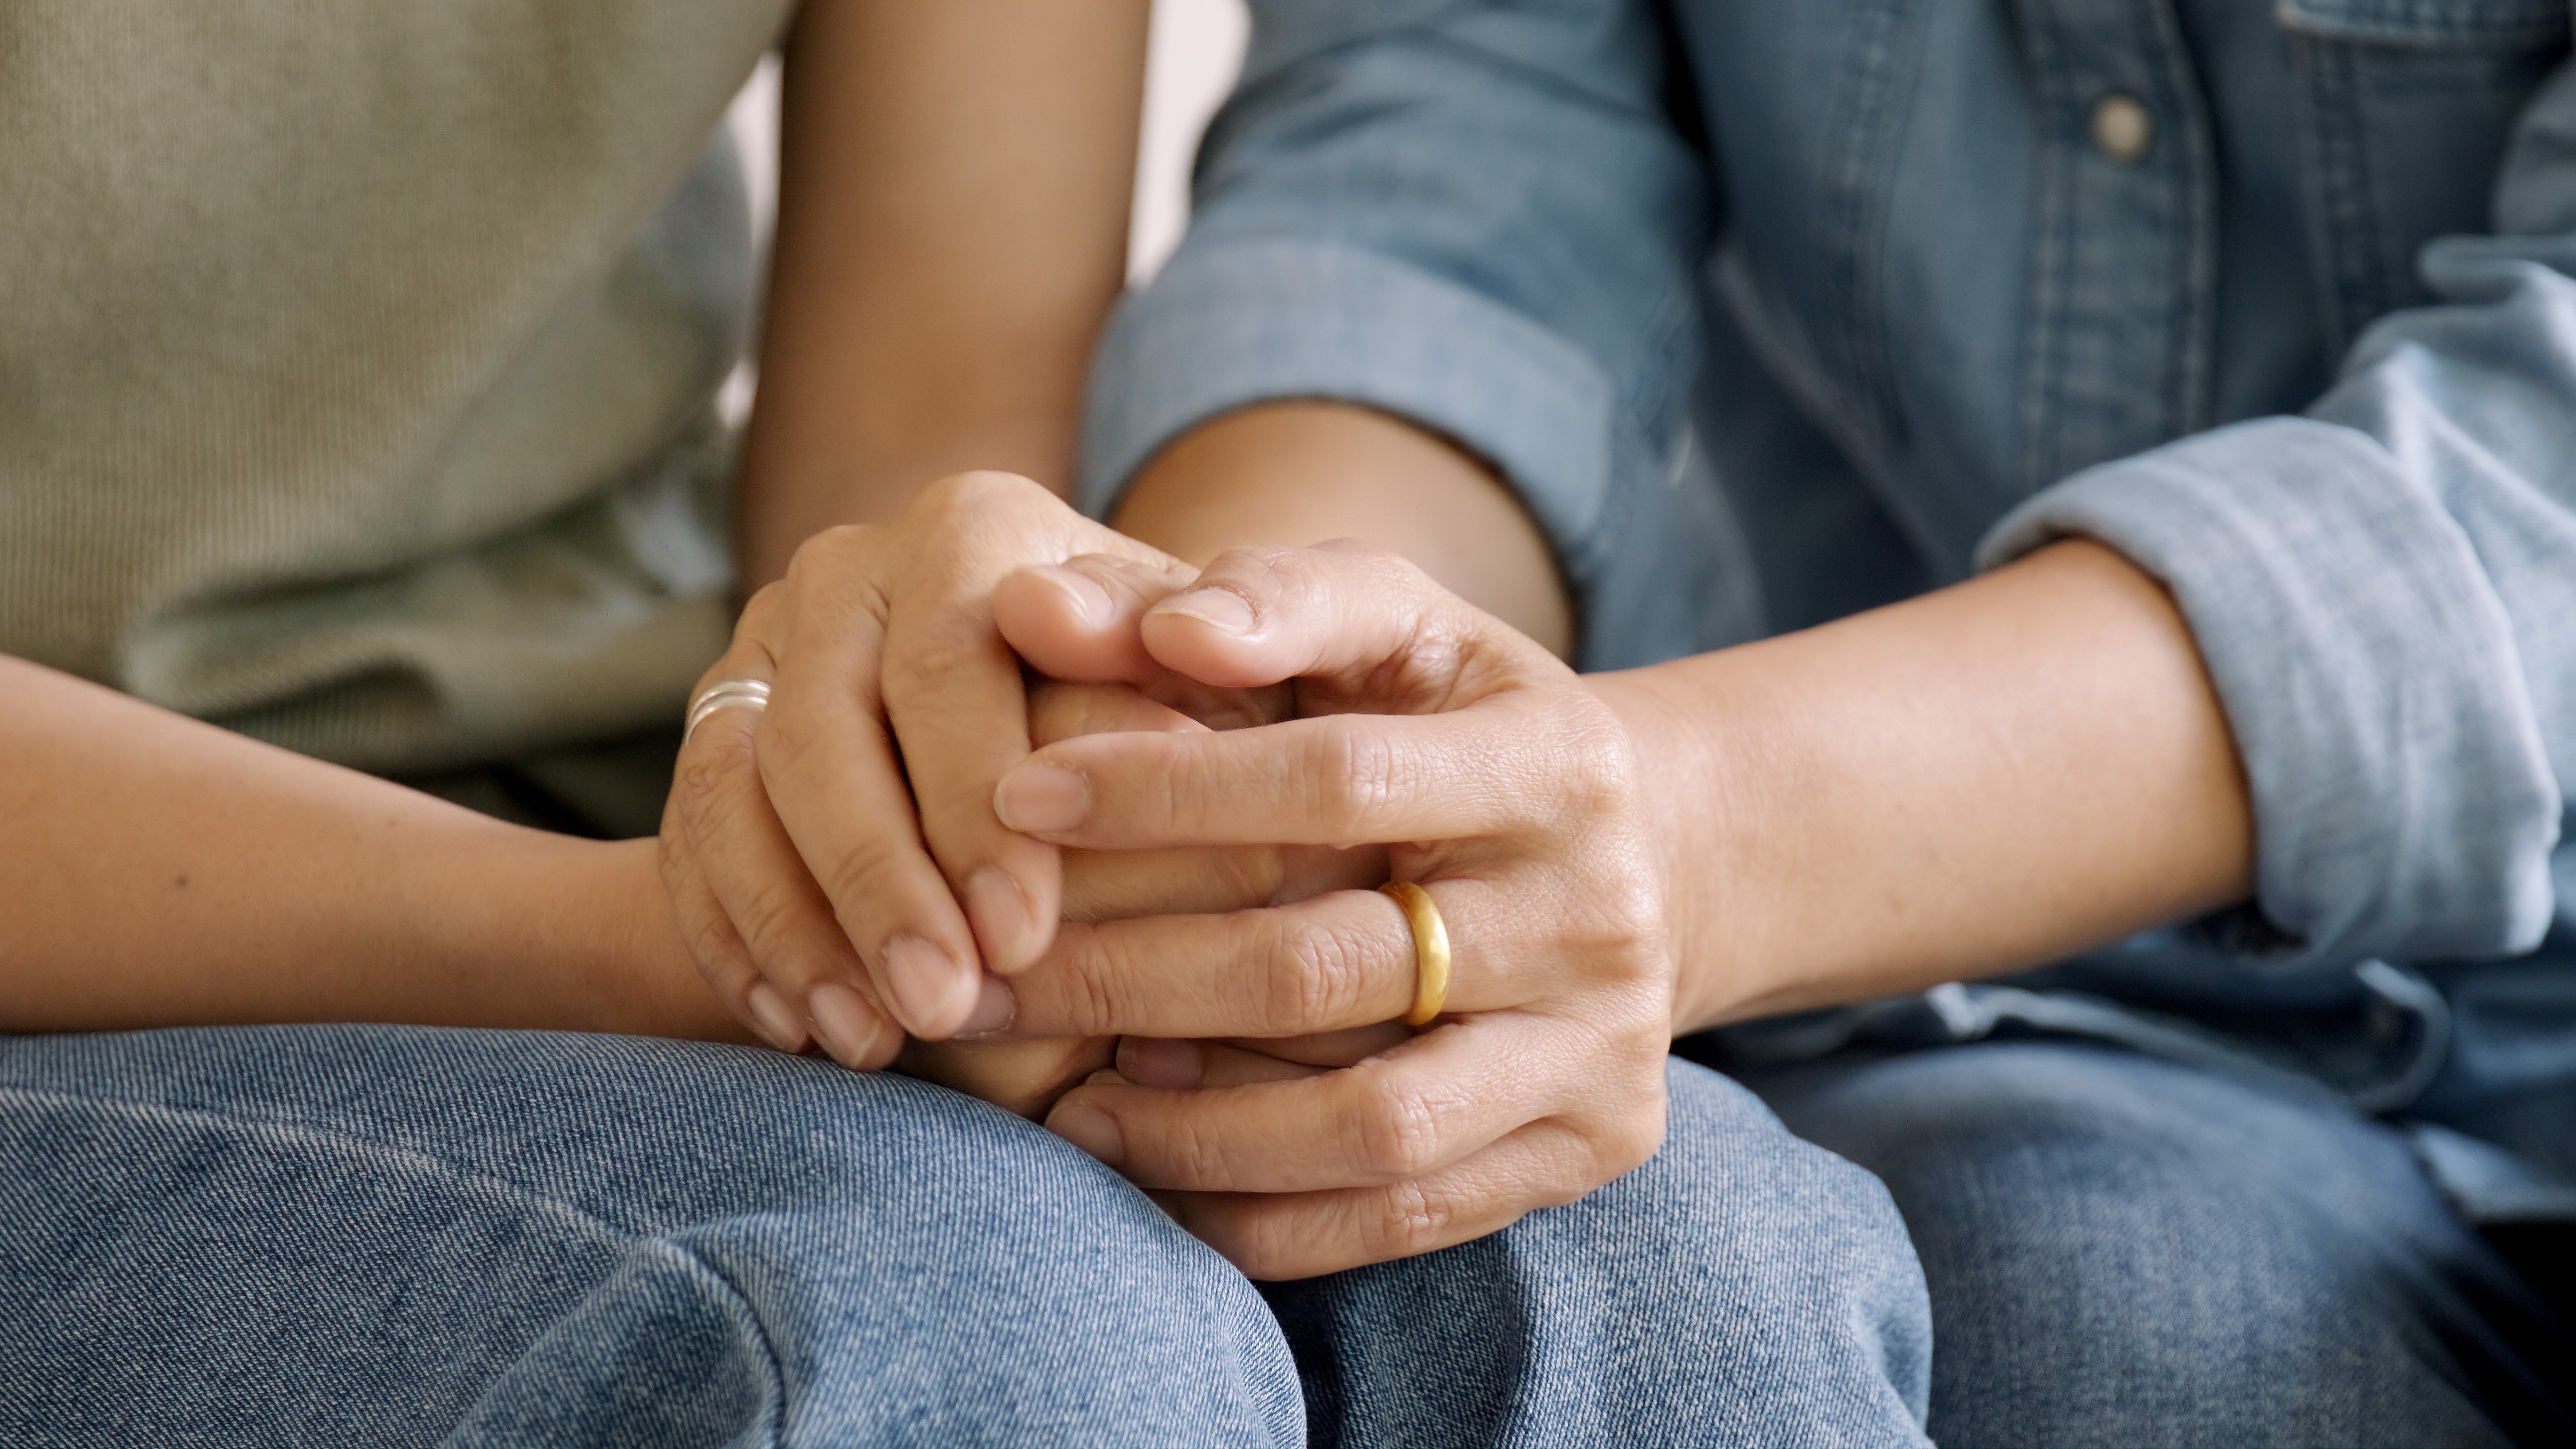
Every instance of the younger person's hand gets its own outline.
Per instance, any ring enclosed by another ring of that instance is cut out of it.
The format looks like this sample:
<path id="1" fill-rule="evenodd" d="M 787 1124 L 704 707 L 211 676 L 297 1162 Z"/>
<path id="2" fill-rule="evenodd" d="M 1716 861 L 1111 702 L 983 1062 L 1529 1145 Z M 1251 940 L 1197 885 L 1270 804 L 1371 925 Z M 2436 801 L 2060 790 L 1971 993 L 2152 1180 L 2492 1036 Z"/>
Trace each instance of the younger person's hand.
<path id="1" fill-rule="evenodd" d="M 993 624 L 993 585 L 1018 568 L 1102 551 L 1150 568 L 1178 568 L 1169 558 L 1086 520 L 1036 483 L 1007 475 L 976 472 L 933 483 L 897 521 L 825 530 L 803 543 L 784 578 L 748 601 L 729 649 L 699 682 L 700 697 L 721 681 L 768 686 L 766 708 L 722 708 L 701 719 L 681 748 L 661 837 L 661 869 L 684 936 L 716 999 L 773 1045 L 793 1051 L 817 1042 L 847 1066 L 872 1069 L 890 1063 L 907 1035 L 937 1040 L 1006 1025 L 1010 999 L 996 978 L 1024 969 L 1043 952 L 1062 913 L 1058 850 L 1005 829 L 991 812 L 992 782 L 1030 750 L 1023 668 Z"/>

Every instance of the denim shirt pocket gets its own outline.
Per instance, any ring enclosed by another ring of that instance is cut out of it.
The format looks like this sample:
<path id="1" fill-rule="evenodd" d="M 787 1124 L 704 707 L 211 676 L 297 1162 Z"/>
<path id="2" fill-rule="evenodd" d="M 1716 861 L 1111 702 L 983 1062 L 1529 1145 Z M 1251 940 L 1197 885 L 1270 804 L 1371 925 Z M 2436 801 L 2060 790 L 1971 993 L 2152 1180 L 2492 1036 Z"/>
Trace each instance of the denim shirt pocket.
<path id="1" fill-rule="evenodd" d="M 2432 300 L 2416 264 L 2423 247 L 2440 236 L 2491 231 L 2494 183 L 2517 119 L 2534 93 L 2568 52 L 2571 0 L 2276 0 L 2274 12 L 2290 48 L 2312 263 L 2328 340 L 2339 354 L 2379 315 Z"/>

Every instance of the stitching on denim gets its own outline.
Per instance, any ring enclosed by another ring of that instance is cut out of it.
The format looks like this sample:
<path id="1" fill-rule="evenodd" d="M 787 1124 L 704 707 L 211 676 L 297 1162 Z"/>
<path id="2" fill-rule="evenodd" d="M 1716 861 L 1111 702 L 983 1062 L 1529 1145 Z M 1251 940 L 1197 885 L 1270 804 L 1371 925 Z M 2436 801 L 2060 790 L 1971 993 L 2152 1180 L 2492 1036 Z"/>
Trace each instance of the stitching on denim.
<path id="1" fill-rule="evenodd" d="M 2343 356 L 2349 341 L 2338 258 L 2340 244 L 2335 216 L 2340 206 L 2335 187 L 2334 136 L 2329 135 L 2322 49 L 2315 39 L 2295 32 L 2284 35 L 2292 87 L 2293 134 L 2299 163 L 2311 288 L 2326 362 L 2330 369 Z"/>
<path id="2" fill-rule="evenodd" d="M 2570 9 L 2562 0 L 2276 0 L 2274 15 L 2279 24 L 2292 33 L 2397 48 L 2434 48 L 2539 45 L 2559 40 L 2570 32 Z"/>
<path id="3" fill-rule="evenodd" d="M 2168 432 L 2177 437 L 2209 428 L 2215 406 L 2218 263 L 2217 166 L 2212 122 L 2191 55 L 2170 0 L 2144 0 L 2164 62 L 2160 75 L 2183 147 L 2174 189 L 2182 200 L 2178 302 L 2169 362 Z"/>
<path id="4" fill-rule="evenodd" d="M 2294 34 L 2289 37 L 2296 72 L 2304 82 L 2299 128 L 2303 147 L 2312 158 L 2311 202 L 2317 214 L 2312 226 L 2320 264 L 2328 280 L 2330 308 L 2325 318 L 2330 344 L 2338 360 L 2385 303 L 2380 288 L 2381 224 L 2370 191 L 2356 91 L 2358 56 L 2347 46 Z"/>
<path id="5" fill-rule="evenodd" d="M 2056 411 L 2051 404 L 2062 356 L 2074 245 L 2074 191 L 2080 158 L 2075 142 L 2056 121 L 2068 111 L 2073 99 L 2051 20 L 2037 0 L 2022 0 L 2015 6 L 2037 113 L 2032 241 L 2028 294 L 2031 313 L 2025 328 L 2018 420 L 2021 431 L 2020 492 L 2033 493 L 2054 481 Z"/>
<path id="6" fill-rule="evenodd" d="M 1908 20 L 1919 20 L 1926 9 L 1903 0 L 1874 0 L 1854 23 L 1859 39 L 1834 130 L 1838 140 L 1822 232 L 1841 284 L 1827 293 L 1827 305 L 1834 310 L 1823 344 L 1837 353 L 1862 414 L 1879 438 L 1873 453 L 1882 458 L 1899 447 L 1904 433 L 1884 331 L 1883 281 L 1890 192 L 1885 180 L 1900 152 L 1903 136 L 1898 120 L 1914 74 L 1911 49 L 1903 43 Z"/>
<path id="7" fill-rule="evenodd" d="M 785 1408 L 783 1367 L 769 1328 L 737 1285 L 711 1263 L 665 1236 L 627 1229 L 573 1204 L 487 1173 L 473 1172 L 437 1155 L 300 1125 L 261 1121 L 220 1112 L 19 1086 L 0 1086 L 0 1101 L 42 1109 L 49 1106 L 103 1111 L 137 1122 L 230 1130 L 257 1140 L 306 1148 L 318 1147 L 422 1177 L 439 1177 L 473 1189 L 492 1200 L 541 1209 L 548 1217 L 598 1243 L 661 1253 L 722 1286 L 731 1309 L 750 1325 L 768 1369 L 770 1396 L 768 1444 L 779 1443 Z"/>

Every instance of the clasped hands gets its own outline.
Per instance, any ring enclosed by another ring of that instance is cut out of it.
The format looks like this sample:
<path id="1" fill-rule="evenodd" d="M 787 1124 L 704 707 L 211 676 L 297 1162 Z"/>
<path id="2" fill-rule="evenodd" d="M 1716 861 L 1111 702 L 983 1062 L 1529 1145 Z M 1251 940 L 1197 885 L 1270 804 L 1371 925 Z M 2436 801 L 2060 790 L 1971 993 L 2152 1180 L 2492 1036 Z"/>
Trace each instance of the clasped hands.
<path id="1" fill-rule="evenodd" d="M 1256 1278 L 1297 1277 L 1426 1251 L 1504 1228 L 1531 1209 L 1571 1201 L 1642 1162 L 1659 1145 L 1674 993 L 1662 897 L 1633 749 L 1617 719 L 1561 662 L 1395 558 L 1356 545 L 1231 550 L 1200 571 L 1082 518 L 1026 479 L 973 473 L 934 484 L 899 521 L 818 534 L 747 606 L 730 649 L 704 678 L 769 681 L 770 707 L 711 714 L 683 748 L 662 838 L 663 879 L 708 984 L 747 1025 L 786 1051 L 814 1043 L 857 1070 L 899 1065 L 1028 1113 L 1150 1192 L 1181 1223 Z M 1414 940 L 1402 911 L 1373 888 L 1391 876 L 1423 884 L 1446 921 L 1456 964 L 1443 1017 L 1419 1033 L 1401 1023 L 1415 992 Z"/>

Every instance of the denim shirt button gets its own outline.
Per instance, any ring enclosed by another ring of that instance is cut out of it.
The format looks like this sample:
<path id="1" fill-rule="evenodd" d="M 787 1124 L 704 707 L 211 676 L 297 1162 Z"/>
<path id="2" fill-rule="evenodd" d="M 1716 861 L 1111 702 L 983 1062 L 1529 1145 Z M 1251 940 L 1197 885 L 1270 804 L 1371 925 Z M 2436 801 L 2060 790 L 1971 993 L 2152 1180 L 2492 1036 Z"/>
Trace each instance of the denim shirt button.
<path id="1" fill-rule="evenodd" d="M 2154 140 L 2154 119 L 2147 107 L 2136 97 L 2123 92 L 2113 92 L 2103 96 L 2097 103 L 2091 115 L 2090 133 L 2094 146 L 2107 158 L 2123 164 L 2134 164 L 2146 155 Z"/>

